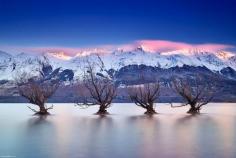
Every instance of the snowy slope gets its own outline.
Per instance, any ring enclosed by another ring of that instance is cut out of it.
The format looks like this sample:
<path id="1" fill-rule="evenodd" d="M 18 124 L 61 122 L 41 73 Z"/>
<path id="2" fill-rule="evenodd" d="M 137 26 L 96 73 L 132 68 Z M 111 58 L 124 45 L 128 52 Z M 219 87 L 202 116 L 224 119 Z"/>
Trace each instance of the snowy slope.
<path id="1" fill-rule="evenodd" d="M 218 71 L 226 67 L 231 67 L 236 70 L 235 63 L 236 56 L 232 53 L 228 52 L 210 52 L 195 50 L 183 50 L 168 52 L 154 53 L 146 52 L 141 48 L 134 49 L 136 50 L 126 52 L 121 50 L 108 54 L 105 54 L 100 56 L 105 65 L 106 68 L 112 68 L 116 70 L 117 70 L 124 66 L 129 65 L 137 64 L 138 65 L 143 64 L 148 66 L 152 66 L 164 68 L 168 68 L 177 66 L 182 67 L 183 65 L 196 66 L 204 66 L 213 71 Z M 95 55 L 89 55 L 90 58 Z"/>
<path id="2" fill-rule="evenodd" d="M 82 51 L 72 57 L 62 52 L 46 52 L 42 54 L 31 54 L 21 53 L 14 56 L 4 52 L 0 51 L 0 80 L 6 79 L 7 80 L 12 80 L 18 74 L 25 71 L 31 74 L 37 74 L 40 67 L 40 62 L 49 63 L 54 68 L 71 69 L 75 73 L 75 77 L 81 76 L 83 72 L 83 68 L 85 65 L 87 60 L 94 62 L 98 72 L 103 64 L 106 69 L 111 69 L 118 70 L 123 67 L 129 65 L 144 65 L 158 67 L 167 69 L 168 68 L 177 66 L 182 67 L 183 65 L 196 66 L 204 66 L 214 72 L 219 71 L 224 68 L 230 67 L 236 71 L 236 55 L 231 52 L 222 51 L 216 52 L 210 52 L 203 50 L 196 49 L 192 50 L 179 50 L 168 52 L 156 52 L 156 53 L 145 51 L 142 47 L 138 47 L 130 51 L 125 51 L 122 49 L 112 51 L 104 49 L 95 49 Z M 98 58 L 97 53 L 100 53 L 99 57 Z"/>

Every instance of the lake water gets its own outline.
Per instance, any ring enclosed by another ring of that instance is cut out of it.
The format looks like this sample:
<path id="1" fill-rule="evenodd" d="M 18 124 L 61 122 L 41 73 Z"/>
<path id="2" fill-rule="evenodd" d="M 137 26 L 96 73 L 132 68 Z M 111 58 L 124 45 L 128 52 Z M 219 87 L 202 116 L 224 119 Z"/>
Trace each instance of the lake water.
<path id="1" fill-rule="evenodd" d="M 172 108 L 167 104 L 158 104 L 156 109 L 160 114 L 153 117 L 148 117 L 143 115 L 144 111 L 143 109 L 132 104 L 115 104 L 109 109 L 110 115 L 106 117 L 100 117 L 92 114 L 98 110 L 96 106 L 85 109 L 81 109 L 71 104 L 54 104 L 54 109 L 51 111 L 52 115 L 45 118 L 41 118 L 36 116 L 32 116 L 32 112 L 25 106 L 28 104 L 0 104 L 0 157 L 35 158 L 133 158 L 151 158 L 162 157 L 189 158 L 236 158 L 236 104 L 216 103 L 218 104 L 210 104 L 203 109 L 201 115 L 197 116 L 191 116 L 185 113 L 188 108 Z"/>

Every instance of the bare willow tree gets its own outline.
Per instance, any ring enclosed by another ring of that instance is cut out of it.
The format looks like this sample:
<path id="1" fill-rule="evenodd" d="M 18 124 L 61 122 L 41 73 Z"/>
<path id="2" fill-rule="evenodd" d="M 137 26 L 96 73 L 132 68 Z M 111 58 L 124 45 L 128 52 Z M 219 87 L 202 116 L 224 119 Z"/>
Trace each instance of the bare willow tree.
<path id="1" fill-rule="evenodd" d="M 35 109 L 28 106 L 35 114 L 40 115 L 46 115 L 51 114 L 47 111 L 53 108 L 53 106 L 48 107 L 47 108 L 45 104 L 49 98 L 53 95 L 59 86 L 59 81 L 57 78 L 53 78 L 49 79 L 45 77 L 44 71 L 42 71 L 45 66 L 40 63 L 38 64 L 41 64 L 41 69 L 39 69 L 39 75 L 37 76 L 31 76 L 30 78 L 30 75 L 24 72 L 25 73 L 20 74 L 15 78 L 16 82 L 17 90 L 18 88 L 19 95 L 27 99 L 29 102 L 30 103 L 35 105 L 38 106 L 39 110 L 35 110 Z"/>
<path id="2" fill-rule="evenodd" d="M 102 115 L 109 114 L 106 109 L 110 107 L 112 102 L 116 95 L 116 87 L 113 82 L 112 80 L 105 76 L 98 75 L 95 71 L 95 67 L 94 63 L 87 61 L 86 71 L 84 72 L 83 81 L 83 85 L 86 89 L 89 92 L 83 96 L 83 101 L 82 103 L 78 103 L 76 104 L 84 108 L 95 105 L 99 105 L 99 109 L 97 113 L 95 114 Z M 79 91 L 81 91 L 81 85 L 79 90 L 78 88 Z"/>
<path id="3" fill-rule="evenodd" d="M 35 81 L 29 81 L 25 83 L 19 83 L 17 84 L 19 93 L 20 95 L 30 101 L 28 102 L 39 107 L 39 111 L 36 110 L 28 106 L 35 114 L 42 115 L 46 115 L 50 113 L 47 111 L 53 108 L 53 106 L 48 107 L 48 109 L 45 105 L 45 101 L 46 103 L 49 97 L 50 98 L 55 92 L 58 87 L 58 82 L 52 83 L 54 82 L 49 81 L 41 83 L 39 83 Z"/>
<path id="4" fill-rule="evenodd" d="M 187 112 L 187 113 L 194 114 L 199 114 L 202 107 L 207 104 L 213 99 L 214 93 L 214 80 L 210 81 L 212 82 L 208 82 L 204 81 L 201 77 L 195 77 L 192 79 L 186 79 L 188 78 L 182 79 L 184 78 L 173 79 L 171 84 L 172 88 L 177 92 L 175 93 L 179 94 L 184 100 L 186 102 L 179 106 L 173 106 L 171 103 L 171 107 L 181 107 L 189 105 L 191 107 L 190 108 Z"/>
<path id="5" fill-rule="evenodd" d="M 149 83 L 136 86 L 130 87 L 128 87 L 128 94 L 131 100 L 132 101 L 138 106 L 142 107 L 142 108 L 146 109 L 146 110 L 145 114 L 150 115 L 157 114 L 156 110 L 155 112 L 154 105 L 157 100 L 158 100 L 160 93 L 160 86 L 159 82 L 155 83 Z"/>

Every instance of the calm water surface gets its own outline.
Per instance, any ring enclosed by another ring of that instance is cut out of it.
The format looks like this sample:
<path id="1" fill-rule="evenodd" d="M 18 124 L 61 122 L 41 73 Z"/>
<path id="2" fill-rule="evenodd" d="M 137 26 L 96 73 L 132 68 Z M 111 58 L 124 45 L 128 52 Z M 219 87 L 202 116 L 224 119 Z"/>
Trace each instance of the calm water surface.
<path id="1" fill-rule="evenodd" d="M 41 118 L 36 116 L 32 116 L 32 112 L 26 106 L 26 104 L 0 104 L 0 157 L 35 158 L 131 158 L 157 158 L 155 157 L 196 158 L 206 157 L 209 158 L 236 158 L 236 104 L 216 103 L 218 104 L 210 104 L 203 109 L 203 114 L 194 117 L 186 114 L 187 108 L 177 108 L 173 109 L 167 104 L 160 104 L 156 108 L 160 114 L 153 117 L 149 117 L 142 115 L 144 110 L 132 104 L 114 104 L 109 110 L 111 115 L 104 117 L 100 117 L 92 114 L 96 112 L 97 107 L 93 107 L 86 109 L 81 109 L 71 104 L 55 104 L 54 109 L 51 111 L 52 115 L 46 118 Z"/>

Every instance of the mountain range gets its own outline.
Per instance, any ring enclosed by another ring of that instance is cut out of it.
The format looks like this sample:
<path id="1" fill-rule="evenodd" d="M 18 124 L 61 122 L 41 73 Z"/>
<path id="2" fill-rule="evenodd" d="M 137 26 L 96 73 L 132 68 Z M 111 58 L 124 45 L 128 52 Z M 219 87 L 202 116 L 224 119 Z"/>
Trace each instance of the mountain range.
<path id="1" fill-rule="evenodd" d="M 141 46 L 139 46 L 131 50 L 118 49 L 114 50 L 98 49 L 89 49 L 81 51 L 73 55 L 71 55 L 62 51 L 49 51 L 41 53 L 21 53 L 14 55 L 6 52 L 0 51 L 0 84 L 4 89 L 13 88 L 14 86 L 13 82 L 16 77 L 23 72 L 26 72 L 31 75 L 37 75 L 39 69 L 43 62 L 47 64 L 50 71 L 57 69 L 57 73 L 63 81 L 76 82 L 82 75 L 84 70 L 83 68 L 87 60 L 93 63 L 96 69 L 98 75 L 102 75 L 105 72 L 109 74 L 119 86 L 133 84 L 141 84 L 145 81 L 140 81 L 140 74 L 147 76 L 145 82 L 152 82 L 158 79 L 165 85 L 168 85 L 171 76 L 175 75 L 184 76 L 191 76 L 201 74 L 205 76 L 206 82 L 210 81 L 211 77 L 217 77 L 219 82 L 217 84 L 222 86 L 227 97 L 225 100 L 233 101 L 236 100 L 236 55 L 234 52 L 224 51 L 212 51 L 200 49 L 185 49 L 173 51 L 159 52 L 150 52 L 146 50 Z M 6 95 L 6 90 L 0 90 L 0 95 Z"/>

